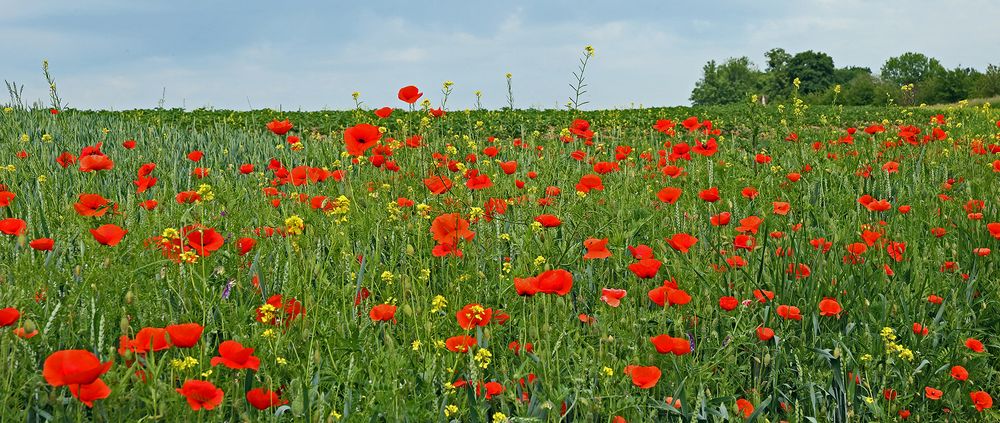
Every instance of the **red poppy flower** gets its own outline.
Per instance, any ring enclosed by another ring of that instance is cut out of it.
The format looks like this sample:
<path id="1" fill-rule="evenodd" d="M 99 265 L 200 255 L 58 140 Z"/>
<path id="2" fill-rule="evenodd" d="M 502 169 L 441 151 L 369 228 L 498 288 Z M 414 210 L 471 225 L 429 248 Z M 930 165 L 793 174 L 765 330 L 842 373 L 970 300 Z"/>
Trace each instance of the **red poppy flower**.
<path id="1" fill-rule="evenodd" d="M 687 304 L 691 301 L 691 297 L 686 291 L 679 289 L 677 283 L 672 280 L 665 280 L 662 286 L 654 288 L 648 292 L 648 297 L 656 304 L 662 307 L 676 305 L 683 305 Z"/>
<path id="2" fill-rule="evenodd" d="M 600 176 L 593 174 L 588 174 L 581 177 L 575 188 L 578 192 L 588 193 L 592 190 L 603 191 L 605 187 L 604 186 Z"/>
<path id="3" fill-rule="evenodd" d="M 625 297 L 627 293 L 627 291 L 623 289 L 616 289 L 602 288 L 602 294 L 600 299 L 607 304 L 612 307 L 619 307 L 621 299 Z"/>
<path id="4" fill-rule="evenodd" d="M 636 246 L 628 246 L 630 253 L 635 260 L 651 259 L 655 257 L 654 256 L 652 248 L 647 245 L 640 245 Z"/>
<path id="5" fill-rule="evenodd" d="M 111 390 L 102 379 L 96 379 L 95 381 L 89 384 L 75 385 L 69 385 L 71 395 L 79 400 L 88 407 L 92 408 L 94 404 L 94 401 L 107 398 L 110 394 Z"/>
<path id="6" fill-rule="evenodd" d="M 682 193 L 682 189 L 674 187 L 667 187 L 660 190 L 657 194 L 658 199 L 663 202 L 669 204 L 673 204 L 677 202 Z"/>
<path id="7" fill-rule="evenodd" d="M 193 162 L 198 162 L 202 159 L 204 155 L 201 151 L 198 150 L 194 150 L 187 154 L 188 161 L 189 160 Z"/>
<path id="8" fill-rule="evenodd" d="M 280 321 L 287 326 L 300 316 L 304 314 L 304 309 L 299 301 L 294 298 L 288 298 L 286 301 L 281 294 L 275 294 L 268 298 L 265 304 L 257 308 L 256 313 L 256 318 L 258 322 L 275 325 Z"/>
<path id="9" fill-rule="evenodd" d="M 536 284 L 538 278 L 532 277 L 526 278 L 514 278 L 514 284 L 516 292 L 520 296 L 531 296 L 535 295 L 538 291 Z"/>
<path id="10" fill-rule="evenodd" d="M 345 129 L 344 134 L 344 140 L 347 152 L 354 156 L 361 156 L 369 149 L 377 144 L 381 138 L 382 134 L 378 127 L 370 124 L 362 123 Z"/>
<path id="11" fill-rule="evenodd" d="M 480 190 L 488 188 L 494 186 L 488 175 L 484 174 L 479 174 L 472 177 L 467 180 L 466 185 L 470 190 Z"/>
<path id="12" fill-rule="evenodd" d="M 711 188 L 704 190 L 699 193 L 699 197 L 704 201 L 708 202 L 713 203 L 719 200 L 720 198 L 719 192 L 717 187 L 711 187 Z"/>
<path id="13" fill-rule="evenodd" d="M 255 349 L 251 348 L 246 348 L 240 343 L 232 340 L 228 340 L 221 343 L 218 350 L 220 355 L 212 358 L 210 362 L 213 367 L 221 364 L 232 369 L 249 369 L 257 371 L 260 364 L 260 359 L 253 355 Z"/>
<path id="14" fill-rule="evenodd" d="M 943 393 L 942 391 L 928 386 L 929 387 L 925 387 L 925 395 L 927 399 L 934 400 L 938 400 L 942 397 Z"/>
<path id="15" fill-rule="evenodd" d="M 765 327 L 757 327 L 756 332 L 758 339 L 765 342 L 770 341 L 775 335 L 773 329 Z"/>
<path id="16" fill-rule="evenodd" d="M 543 214 L 537 216 L 534 220 L 539 223 L 544 227 L 548 228 L 560 226 L 562 222 L 559 218 L 554 215 L 548 214 Z"/>
<path id="17" fill-rule="evenodd" d="M 994 222 L 993 223 L 989 223 L 987 224 L 987 228 L 990 233 L 991 236 L 997 239 L 1000 239 L 1000 223 Z"/>
<path id="18" fill-rule="evenodd" d="M 777 314 L 783 318 L 787 320 L 801 320 L 802 318 L 800 311 L 797 307 L 793 306 L 785 305 L 779 305 L 776 310 Z"/>
<path id="19" fill-rule="evenodd" d="M 686 233 L 677 233 L 679 234 L 674 234 L 671 238 L 667 239 L 667 243 L 674 249 L 682 253 L 687 253 L 691 247 L 695 245 L 698 241 L 698 238 Z"/>
<path id="20" fill-rule="evenodd" d="M 493 308 L 485 308 L 476 302 L 472 304 L 469 304 L 456 312 L 456 319 L 459 326 L 465 330 L 469 330 L 477 326 L 482 327 L 488 325 L 493 315 Z"/>
<path id="21" fill-rule="evenodd" d="M 132 182 L 137 186 L 136 192 L 141 194 L 145 192 L 149 189 L 153 187 L 157 183 L 158 179 L 154 177 L 141 176 Z"/>
<path id="22" fill-rule="evenodd" d="M 655 366 L 642 366 L 630 365 L 625 367 L 625 374 L 631 376 L 632 382 L 634 385 L 642 389 L 648 389 L 652 388 L 656 385 L 662 374 L 661 370 Z"/>
<path id="23" fill-rule="evenodd" d="M 985 351 L 984 344 L 980 341 L 974 338 L 967 338 L 964 344 L 969 349 L 977 353 L 981 353 Z"/>
<path id="24" fill-rule="evenodd" d="M 566 295 L 572 289 L 573 278 L 571 273 L 562 269 L 552 269 L 544 272 L 538 275 L 534 284 L 539 293 L 556 294 L 560 296 Z"/>
<path id="25" fill-rule="evenodd" d="M 594 136 L 594 132 L 590 128 L 590 124 L 587 120 L 581 119 L 575 119 L 572 123 L 568 129 L 570 133 L 581 139 L 586 141 L 590 141 Z"/>
<path id="26" fill-rule="evenodd" d="M 825 298 L 819 302 L 820 315 L 825 316 L 836 316 L 838 317 L 842 310 L 842 308 L 836 300 L 832 298 Z"/>
<path id="27" fill-rule="evenodd" d="M 6 218 L 1 220 L 0 221 L 0 233 L 8 235 L 17 236 L 22 235 L 26 231 L 27 227 L 27 222 L 21 219 L 15 218 Z"/>
<path id="28" fill-rule="evenodd" d="M 750 417 L 753 413 L 755 409 L 754 405 L 749 401 L 743 398 L 740 398 L 736 400 L 737 409 L 742 416 L 746 419 Z"/>
<path id="29" fill-rule="evenodd" d="M 416 103 L 423 94 L 419 90 L 416 86 L 410 85 L 402 88 L 398 91 L 398 98 L 405 103 L 412 104 Z"/>
<path id="30" fill-rule="evenodd" d="M 78 202 L 74 204 L 74 208 L 79 215 L 85 216 L 102 217 L 109 209 L 109 200 L 98 194 L 80 194 Z"/>
<path id="31" fill-rule="evenodd" d="M 189 247 L 196 251 L 201 256 L 206 257 L 210 256 L 211 252 L 218 250 L 223 246 L 224 238 L 212 228 L 201 228 L 189 227 L 184 230 L 186 239 Z"/>
<path id="32" fill-rule="evenodd" d="M 71 153 L 67 152 L 64 152 L 57 156 L 56 161 L 62 168 L 66 168 L 71 165 L 77 162 L 77 157 Z"/>
<path id="33" fill-rule="evenodd" d="M 736 297 L 728 296 L 724 296 L 720 298 L 719 303 L 720 308 L 726 311 L 731 311 L 737 308 L 739 302 Z"/>
<path id="34" fill-rule="evenodd" d="M 710 224 L 713 226 L 724 226 L 729 224 L 731 220 L 731 212 L 723 212 L 716 215 L 710 216 Z"/>
<path id="35" fill-rule="evenodd" d="M 445 342 L 446 347 L 449 351 L 463 353 L 467 352 L 472 346 L 476 344 L 476 338 L 466 335 L 461 335 L 448 338 Z"/>
<path id="36" fill-rule="evenodd" d="M 0 189 L 0 207 L 8 207 L 16 196 L 13 192 L 7 191 L 3 189 Z"/>
<path id="37" fill-rule="evenodd" d="M 983 410 L 992 408 L 993 403 L 993 399 L 987 392 L 983 391 L 975 391 L 970 393 L 970 397 L 977 411 L 982 412 Z M 998 127 L 1000 127 L 1000 122 L 998 122 Z"/>
<path id="38" fill-rule="evenodd" d="M 40 251 L 52 251 L 54 244 L 54 240 L 50 238 L 39 238 L 29 242 L 29 245 L 32 249 Z"/>
<path id="39" fill-rule="evenodd" d="M 387 118 L 392 114 L 393 110 L 392 108 L 388 107 L 383 107 L 381 108 L 374 111 L 374 112 L 376 116 L 383 119 Z"/>
<path id="40" fill-rule="evenodd" d="M 450 190 L 454 183 L 448 178 L 444 176 L 432 176 L 423 180 L 424 184 L 432 194 L 439 195 L 444 193 Z"/>
<path id="41" fill-rule="evenodd" d="M 279 136 L 283 136 L 284 135 L 293 128 L 293 124 L 287 119 L 283 121 L 273 120 L 266 124 L 267 129 L 273 133 Z"/>
<path id="42" fill-rule="evenodd" d="M 0 327 L 5 327 L 10 326 L 16 323 L 20 318 L 20 313 L 18 309 L 11 307 L 7 307 L 9 308 L 0 309 Z"/>
<path id="43" fill-rule="evenodd" d="M 167 331 L 162 328 L 145 327 L 139 330 L 136 334 L 134 340 L 129 340 L 128 337 L 123 335 L 120 339 L 119 353 L 124 355 L 128 350 L 138 354 L 145 354 L 151 351 L 155 352 L 169 349 L 171 345 L 167 338 Z"/>
<path id="44" fill-rule="evenodd" d="M 691 345 L 689 340 L 685 338 L 675 338 L 664 334 L 649 338 L 652 344 L 653 344 L 657 352 L 661 354 L 666 354 L 671 353 L 675 355 L 680 356 L 691 352 Z"/>
<path id="45" fill-rule="evenodd" d="M 112 224 L 106 224 L 94 229 L 89 229 L 94 239 L 100 244 L 113 247 L 120 243 L 122 239 L 129 231 L 123 229 L 116 225 Z"/>
<path id="46" fill-rule="evenodd" d="M 63 350 L 52 353 L 45 361 L 43 367 L 43 376 L 47 383 L 54 387 L 70 385 L 87 385 L 94 382 L 111 368 L 112 361 L 101 363 L 93 353 L 85 350 Z"/>
<path id="47" fill-rule="evenodd" d="M 243 256 L 247 254 L 253 249 L 257 242 L 254 238 L 244 237 L 238 239 L 236 243 L 237 248 L 239 256 Z"/>
<path id="48" fill-rule="evenodd" d="M 969 375 L 967 370 L 963 366 L 957 365 L 951 368 L 950 373 L 952 378 L 959 381 L 963 381 L 967 380 Z"/>
<path id="49" fill-rule="evenodd" d="M 201 195 L 194 191 L 183 191 L 176 194 L 175 201 L 179 204 L 189 204 L 194 203 L 201 200 Z"/>
<path id="50" fill-rule="evenodd" d="M 110 170 L 114 168 L 114 163 L 108 156 L 101 154 L 94 154 L 82 156 L 78 159 L 80 164 L 79 169 L 82 172 L 90 172 L 104 170 Z"/>
<path id="51" fill-rule="evenodd" d="M 193 380 L 187 380 L 181 387 L 175 390 L 185 397 L 190 408 L 195 411 L 203 409 L 207 410 L 211 410 L 222 403 L 224 394 L 223 390 L 218 388 L 212 383 L 207 381 Z"/>
<path id="52" fill-rule="evenodd" d="M 382 322 L 395 321 L 395 315 L 397 308 L 397 306 L 390 304 L 379 304 L 372 307 L 369 314 L 370 319 L 374 322 L 384 321 Z"/>
<path id="53" fill-rule="evenodd" d="M 638 277 L 643 279 L 647 279 L 655 277 L 659 269 L 662 265 L 662 262 L 653 258 L 645 258 L 647 259 L 642 259 L 637 262 L 633 263 L 628 266 L 629 270 Z"/>
<path id="54" fill-rule="evenodd" d="M 469 226 L 469 222 L 461 217 L 459 213 L 450 213 L 437 216 L 432 223 L 430 230 L 434 240 L 441 244 L 457 245 L 460 240 L 471 241 L 476 234 L 468 230 Z"/>
<path id="55" fill-rule="evenodd" d="M 169 336 L 169 340 L 172 345 L 179 348 L 190 348 L 196 345 L 200 339 L 204 329 L 203 326 L 197 323 L 186 323 L 184 324 L 170 325 L 165 328 L 166 331 Z"/>
<path id="56" fill-rule="evenodd" d="M 607 247 L 609 240 L 608 238 L 599 239 L 593 238 L 589 238 L 583 242 L 587 252 L 583 258 L 587 260 L 594 259 L 602 259 L 611 257 L 611 254 Z"/>
<path id="57" fill-rule="evenodd" d="M 259 410 L 264 410 L 284 405 L 289 403 L 289 401 L 281 398 L 279 394 L 273 391 L 263 388 L 255 388 L 246 392 L 246 400 L 250 405 Z"/>

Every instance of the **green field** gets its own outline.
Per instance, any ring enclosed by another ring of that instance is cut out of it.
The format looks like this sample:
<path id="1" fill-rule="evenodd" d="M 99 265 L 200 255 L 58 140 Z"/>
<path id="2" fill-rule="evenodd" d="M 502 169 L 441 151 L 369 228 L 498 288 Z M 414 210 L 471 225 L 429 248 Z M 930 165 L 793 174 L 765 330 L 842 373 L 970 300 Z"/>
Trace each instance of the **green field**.
<path id="1" fill-rule="evenodd" d="M 1000 271 L 990 250 L 999 244 L 1000 114 L 987 105 L 937 108 L 747 105 L 592 111 L 450 111 L 439 117 L 419 108 L 380 118 L 371 110 L 315 112 L 176 110 L 106 112 L 5 109 L 0 115 L 0 350 L 7 361 L 0 371 L 0 421 L 616 421 L 861 421 L 996 421 L 990 395 L 1000 395 Z M 294 127 L 286 134 L 272 124 L 287 119 Z"/>

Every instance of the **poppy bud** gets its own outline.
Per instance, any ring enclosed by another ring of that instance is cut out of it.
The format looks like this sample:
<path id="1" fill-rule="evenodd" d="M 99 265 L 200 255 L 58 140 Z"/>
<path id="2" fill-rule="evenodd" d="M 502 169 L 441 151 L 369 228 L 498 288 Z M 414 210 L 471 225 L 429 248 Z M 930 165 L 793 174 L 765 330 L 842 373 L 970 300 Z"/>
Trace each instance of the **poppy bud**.
<path id="1" fill-rule="evenodd" d="M 412 244 L 407 244 L 406 247 L 405 252 L 407 256 L 413 256 L 415 253 L 415 249 Z"/>
<path id="2" fill-rule="evenodd" d="M 120 321 L 120 327 L 121 331 L 124 335 L 128 333 L 130 328 L 130 324 L 129 320 L 125 317 L 123 317 Z"/>
<path id="3" fill-rule="evenodd" d="M 322 361 L 322 357 L 318 349 L 317 348 L 314 352 L 313 360 L 315 365 L 320 365 Z"/>
<path id="4" fill-rule="evenodd" d="M 768 353 L 764 356 L 763 361 L 763 365 L 766 367 L 770 365 L 772 359 L 770 353 Z"/>
<path id="5" fill-rule="evenodd" d="M 33 332 L 37 329 L 37 327 L 34 321 L 30 319 L 25 319 L 22 323 L 22 327 L 24 331 L 24 332 L 29 334 Z"/>
<path id="6" fill-rule="evenodd" d="M 125 300 L 126 304 L 131 304 L 135 301 L 135 297 L 132 291 L 127 291 L 125 295 Z"/>
<path id="7" fill-rule="evenodd" d="M 403 305 L 399 307 L 399 311 L 403 313 L 404 315 L 409 316 L 413 316 L 413 311 L 409 304 L 403 304 Z"/>

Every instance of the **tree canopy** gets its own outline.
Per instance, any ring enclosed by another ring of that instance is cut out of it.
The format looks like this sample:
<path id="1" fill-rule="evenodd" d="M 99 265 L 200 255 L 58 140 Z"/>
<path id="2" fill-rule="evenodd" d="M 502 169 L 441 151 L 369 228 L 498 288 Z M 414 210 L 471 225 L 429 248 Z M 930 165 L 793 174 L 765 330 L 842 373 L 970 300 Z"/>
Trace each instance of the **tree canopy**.
<path id="1" fill-rule="evenodd" d="M 984 72 L 968 67 L 945 68 L 937 59 L 913 51 L 888 59 L 876 75 L 870 68 L 853 66 L 837 68 L 832 57 L 826 53 L 810 50 L 792 54 L 781 48 L 774 48 L 765 53 L 765 68 L 762 72 L 748 57 L 730 58 L 721 63 L 711 60 L 704 66 L 702 78 L 696 83 L 689 99 L 696 105 L 728 104 L 747 100 L 752 95 L 757 94 L 773 101 L 787 100 L 795 95 L 810 103 L 823 104 L 871 105 L 892 102 L 899 104 L 926 104 L 949 103 L 971 98 L 990 97 L 1000 95 L 1000 67 L 990 64 Z"/>

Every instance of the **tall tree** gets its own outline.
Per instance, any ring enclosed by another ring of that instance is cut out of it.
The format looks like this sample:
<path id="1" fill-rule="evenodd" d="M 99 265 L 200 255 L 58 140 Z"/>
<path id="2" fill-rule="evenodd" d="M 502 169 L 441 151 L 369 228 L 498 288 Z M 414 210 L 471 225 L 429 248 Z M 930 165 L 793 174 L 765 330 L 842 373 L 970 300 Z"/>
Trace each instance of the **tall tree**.
<path id="1" fill-rule="evenodd" d="M 788 77 L 787 66 L 793 56 L 781 48 L 774 48 L 765 53 L 767 64 L 766 72 L 763 79 L 763 90 L 765 95 L 769 98 L 777 99 L 786 98 L 790 95 L 792 78 Z"/>
<path id="2" fill-rule="evenodd" d="M 788 61 L 787 68 L 788 77 L 792 79 L 798 78 L 800 81 L 800 86 L 799 90 L 804 94 L 809 94 L 821 92 L 833 85 L 834 81 L 834 62 L 832 57 L 824 53 L 808 50 L 796 54 Z"/>
<path id="3" fill-rule="evenodd" d="M 886 80 L 900 85 L 913 84 L 917 84 L 935 77 L 939 77 L 947 72 L 937 59 L 926 56 L 920 53 L 908 52 L 900 56 L 889 58 L 881 68 L 881 77 Z"/>
<path id="4" fill-rule="evenodd" d="M 745 57 L 727 59 L 725 63 L 718 65 L 714 60 L 707 63 L 703 68 L 703 78 L 697 82 L 691 94 L 690 99 L 694 105 L 704 105 L 736 103 L 746 100 L 749 95 L 758 92 L 760 85 L 761 73 L 749 59 Z"/>

